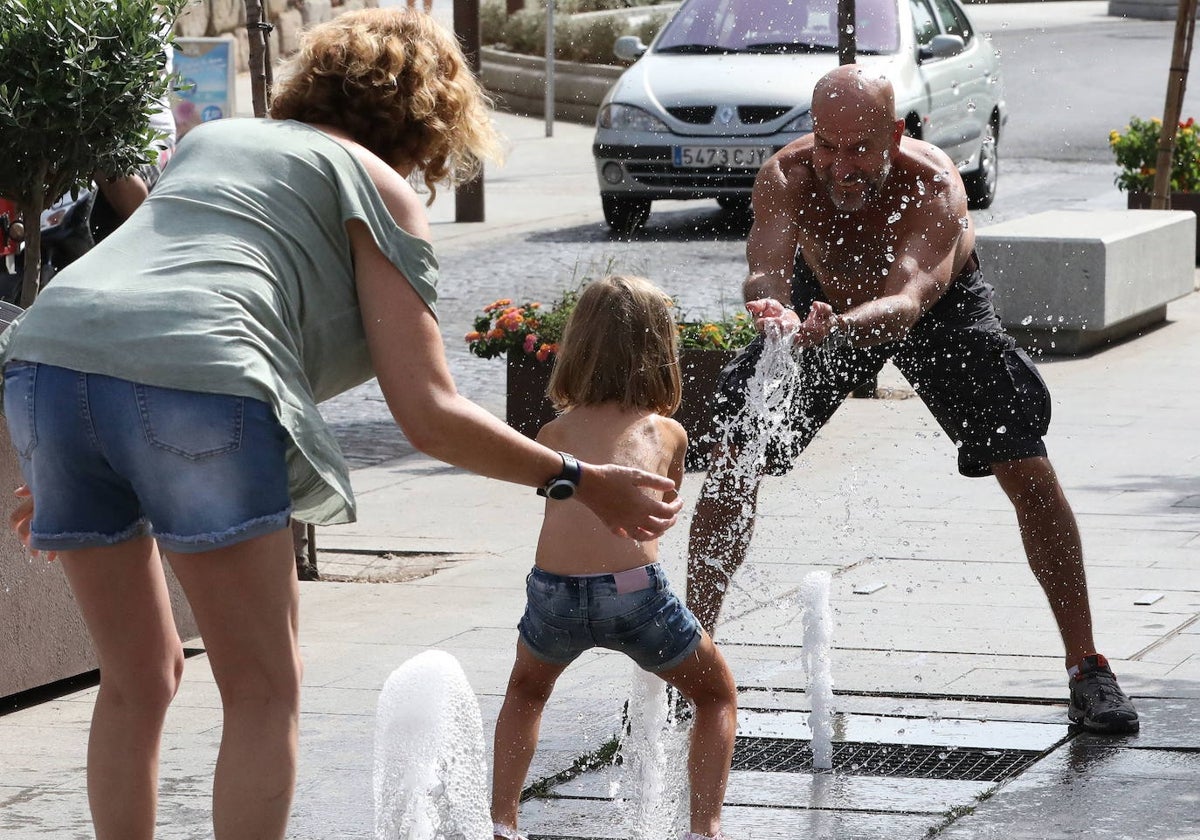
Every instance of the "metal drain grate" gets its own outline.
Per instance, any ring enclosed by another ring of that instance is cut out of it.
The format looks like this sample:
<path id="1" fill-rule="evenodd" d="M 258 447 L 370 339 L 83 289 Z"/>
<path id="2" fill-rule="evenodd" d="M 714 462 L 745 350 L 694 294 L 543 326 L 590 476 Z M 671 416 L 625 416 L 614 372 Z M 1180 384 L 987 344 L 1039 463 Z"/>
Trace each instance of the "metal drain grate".
<path id="1" fill-rule="evenodd" d="M 986 749 L 969 747 L 838 742 L 833 744 L 833 770 L 842 774 L 951 780 L 996 782 L 1020 773 L 1035 762 L 1042 753 L 1034 751 Z M 738 737 L 735 742 L 732 770 L 799 773 L 812 771 L 811 742 L 784 738 Z"/>

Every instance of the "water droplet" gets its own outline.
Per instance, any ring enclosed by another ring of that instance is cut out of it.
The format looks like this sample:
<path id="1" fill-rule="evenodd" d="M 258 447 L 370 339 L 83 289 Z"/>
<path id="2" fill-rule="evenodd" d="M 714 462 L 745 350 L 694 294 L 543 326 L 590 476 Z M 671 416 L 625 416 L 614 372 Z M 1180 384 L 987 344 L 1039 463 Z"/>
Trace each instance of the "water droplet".
<path id="1" fill-rule="evenodd" d="M 977 107 L 974 101 L 969 101 L 967 104 L 966 109 L 968 113 L 972 113 L 976 111 Z"/>
<path id="2" fill-rule="evenodd" d="M 996 430 L 998 434 L 1005 434 L 1007 430 L 1006 426 L 1002 425 L 1001 425 Z"/>
<path id="3" fill-rule="evenodd" d="M 1022 326 L 1027 326 L 1031 324 L 1033 320 L 1033 315 L 1027 315 L 1020 322 Z"/>
<path id="4" fill-rule="evenodd" d="M 894 224 L 901 219 L 901 215 L 899 212 L 895 212 L 887 218 L 887 224 Z"/>
<path id="5" fill-rule="evenodd" d="M 853 34 L 855 30 L 853 24 L 849 24 L 845 26 L 844 31 L 848 34 Z"/>

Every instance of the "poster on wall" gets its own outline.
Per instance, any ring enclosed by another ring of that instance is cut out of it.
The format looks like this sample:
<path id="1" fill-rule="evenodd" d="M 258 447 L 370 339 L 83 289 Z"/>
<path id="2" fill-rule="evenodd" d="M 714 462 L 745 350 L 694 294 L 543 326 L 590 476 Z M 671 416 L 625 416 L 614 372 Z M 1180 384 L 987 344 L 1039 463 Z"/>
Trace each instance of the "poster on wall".
<path id="1" fill-rule="evenodd" d="M 235 60 L 233 39 L 198 37 L 197 38 L 175 38 L 174 70 L 177 75 L 171 97 L 171 104 L 177 129 L 177 134 L 180 139 L 193 127 L 202 122 L 233 116 L 235 112 Z"/>

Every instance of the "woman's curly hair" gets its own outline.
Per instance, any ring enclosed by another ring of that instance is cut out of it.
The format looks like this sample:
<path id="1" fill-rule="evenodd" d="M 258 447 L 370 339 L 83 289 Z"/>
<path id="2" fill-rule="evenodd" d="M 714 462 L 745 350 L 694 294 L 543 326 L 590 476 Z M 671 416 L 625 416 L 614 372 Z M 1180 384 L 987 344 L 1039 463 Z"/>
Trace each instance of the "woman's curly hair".
<path id="1" fill-rule="evenodd" d="M 484 159 L 500 160 L 500 140 L 490 120 L 490 101 L 472 74 L 454 37 L 430 16 L 413 10 L 373 8 L 345 14 L 312 28 L 303 37 L 300 50 L 283 65 L 269 112 L 271 117 L 339 127 L 393 167 L 419 169 L 433 199 L 438 181 L 453 183 L 469 180 L 479 173 Z"/>

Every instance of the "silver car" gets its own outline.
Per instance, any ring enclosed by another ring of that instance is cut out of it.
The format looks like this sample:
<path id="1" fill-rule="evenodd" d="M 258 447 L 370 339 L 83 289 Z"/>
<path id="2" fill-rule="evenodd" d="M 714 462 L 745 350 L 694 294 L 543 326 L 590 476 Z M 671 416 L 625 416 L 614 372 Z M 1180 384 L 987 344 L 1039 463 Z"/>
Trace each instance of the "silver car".
<path id="1" fill-rule="evenodd" d="M 714 198 L 726 209 L 746 209 L 757 169 L 776 151 L 812 129 L 811 96 L 815 81 L 838 64 L 837 0 L 685 0 L 648 49 L 635 35 L 618 39 L 615 50 L 619 57 L 638 60 L 615 83 L 600 107 L 593 149 L 605 218 L 612 229 L 627 233 L 647 221 L 652 200 Z M 998 174 L 997 143 L 1006 118 L 998 54 L 987 37 L 979 35 L 956 0 L 856 0 L 857 61 L 886 75 L 894 84 L 898 116 L 904 117 L 909 135 L 937 144 L 959 164 L 973 208 L 989 207 L 996 193 Z"/>

